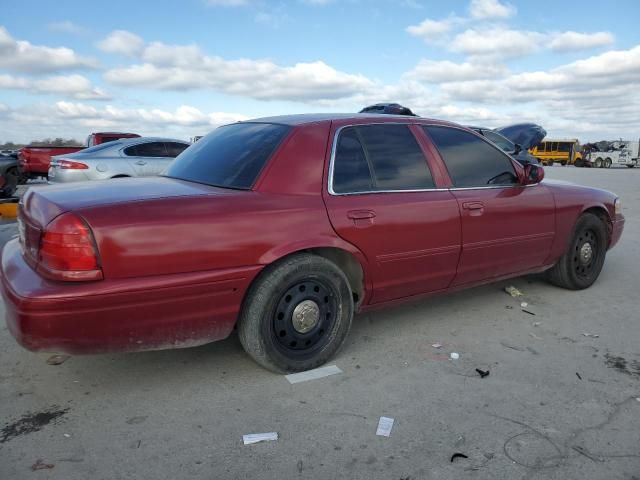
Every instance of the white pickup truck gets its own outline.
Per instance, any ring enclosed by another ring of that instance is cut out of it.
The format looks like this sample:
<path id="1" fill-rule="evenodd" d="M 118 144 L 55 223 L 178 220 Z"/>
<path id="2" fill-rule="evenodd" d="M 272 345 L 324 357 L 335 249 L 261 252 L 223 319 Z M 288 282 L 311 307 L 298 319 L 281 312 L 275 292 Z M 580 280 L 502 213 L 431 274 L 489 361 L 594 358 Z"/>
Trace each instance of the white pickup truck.
<path id="1" fill-rule="evenodd" d="M 638 164 L 640 157 L 640 141 L 626 141 L 620 140 L 611 143 L 611 147 L 606 151 L 590 151 L 584 158 L 585 163 L 591 167 L 602 168 L 609 168 L 613 165 L 624 165 L 630 168 L 634 167 Z"/>

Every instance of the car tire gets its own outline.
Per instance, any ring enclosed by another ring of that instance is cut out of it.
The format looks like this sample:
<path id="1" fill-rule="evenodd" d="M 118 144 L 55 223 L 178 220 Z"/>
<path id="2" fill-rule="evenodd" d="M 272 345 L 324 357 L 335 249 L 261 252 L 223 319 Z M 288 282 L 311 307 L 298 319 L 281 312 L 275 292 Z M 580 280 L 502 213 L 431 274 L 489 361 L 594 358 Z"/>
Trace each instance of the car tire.
<path id="1" fill-rule="evenodd" d="M 561 161 L 561 165 L 564 166 L 568 165 L 567 164 L 567 161 Z"/>
<path id="2" fill-rule="evenodd" d="M 601 271 L 605 260 L 608 242 L 607 228 L 602 219 L 591 213 L 584 213 L 579 218 L 575 225 L 572 238 L 568 249 L 554 266 L 546 272 L 548 280 L 554 285 L 571 290 L 579 290 L 587 288 L 595 282 Z"/>
<path id="3" fill-rule="evenodd" d="M 16 179 L 16 184 L 18 185 L 22 185 L 27 183 L 28 177 L 20 172 L 18 168 L 17 167 L 13 167 L 7 170 L 7 175 L 11 175 L 15 177 Z"/>
<path id="4" fill-rule="evenodd" d="M 604 161 L 604 168 L 611 168 L 612 164 L 612 160 L 610 158 L 606 158 Z"/>
<path id="5" fill-rule="evenodd" d="M 295 254 L 266 268 L 252 284 L 244 300 L 238 326 L 239 339 L 246 352 L 259 364 L 269 370 L 279 373 L 301 372 L 318 367 L 332 358 L 344 342 L 350 329 L 354 312 L 354 302 L 347 278 L 342 270 L 334 263 L 322 257 L 311 254 Z"/>
<path id="6" fill-rule="evenodd" d="M 599 157 L 597 157 L 594 164 L 595 168 L 602 168 L 603 164 L 603 159 Z"/>
<path id="7" fill-rule="evenodd" d="M 0 196 L 4 198 L 12 197 L 16 192 L 19 180 L 19 175 L 16 169 L 9 169 L 6 173 L 4 178 L 5 182 L 4 186 L 0 190 Z M 15 170 L 15 173 L 12 173 L 12 170 Z"/>
<path id="8" fill-rule="evenodd" d="M 577 160 L 574 162 L 574 166 L 579 168 L 584 167 L 584 163 L 583 160 Z"/>
<path id="9" fill-rule="evenodd" d="M 633 168 L 636 166 L 634 165 L 627 165 L 628 168 Z"/>

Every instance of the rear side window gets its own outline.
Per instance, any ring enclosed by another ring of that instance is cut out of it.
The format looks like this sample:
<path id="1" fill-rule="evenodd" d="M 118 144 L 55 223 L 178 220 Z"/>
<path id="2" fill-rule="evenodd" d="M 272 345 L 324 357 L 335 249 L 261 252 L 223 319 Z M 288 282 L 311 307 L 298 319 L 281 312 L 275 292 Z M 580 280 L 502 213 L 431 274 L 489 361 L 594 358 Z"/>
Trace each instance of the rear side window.
<path id="1" fill-rule="evenodd" d="M 175 142 L 165 142 L 165 144 L 167 151 L 167 157 L 175 158 L 176 157 L 184 151 L 189 145 L 181 143 Z"/>
<path id="2" fill-rule="evenodd" d="M 148 143 L 139 144 L 126 148 L 124 151 L 125 155 L 130 156 L 153 157 L 166 157 L 167 153 L 164 142 L 150 142 Z"/>
<path id="3" fill-rule="evenodd" d="M 429 134 L 440 153 L 455 187 L 479 187 L 497 185 L 512 185 L 518 182 L 511 160 L 502 152 L 485 141 L 469 132 L 449 127 L 431 126 L 424 126 L 425 131 Z"/>
<path id="4" fill-rule="evenodd" d="M 333 189 L 335 193 L 355 193 L 363 191 L 415 190 L 434 188 L 434 183 L 425 158 L 415 138 L 407 125 L 382 124 L 380 125 L 364 125 L 346 128 L 340 132 L 334 163 Z"/>
<path id="5" fill-rule="evenodd" d="M 250 190 L 263 167 L 289 131 L 289 126 L 265 123 L 238 123 L 218 128 L 197 142 L 172 162 L 165 173 L 166 176 L 215 186 Z"/>
<path id="6" fill-rule="evenodd" d="M 344 130 L 340 135 L 337 144 L 335 166 L 334 164 L 333 188 L 336 193 L 353 193 L 373 190 L 372 178 L 364 151 L 354 127 Z"/>

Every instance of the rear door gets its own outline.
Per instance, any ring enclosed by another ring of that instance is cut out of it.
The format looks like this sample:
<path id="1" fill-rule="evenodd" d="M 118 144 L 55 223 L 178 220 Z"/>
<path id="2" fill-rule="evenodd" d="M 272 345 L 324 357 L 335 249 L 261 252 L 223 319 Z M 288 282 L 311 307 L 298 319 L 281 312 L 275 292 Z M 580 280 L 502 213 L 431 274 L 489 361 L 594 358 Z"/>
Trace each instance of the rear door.
<path id="1" fill-rule="evenodd" d="M 521 272 L 542 266 L 550 251 L 555 232 L 555 205 L 552 194 L 544 184 L 523 186 L 519 182 L 511 159 L 499 149 L 479 136 L 459 128 L 444 126 L 425 126 L 424 130 L 433 141 L 447 169 L 453 186 L 450 191 L 458 201 L 462 222 L 462 250 L 458 272 L 453 285 L 461 285 L 479 282 L 501 276 Z"/>
<path id="2" fill-rule="evenodd" d="M 138 144 L 125 148 L 123 152 L 127 159 L 131 167 L 137 176 L 150 176 L 160 174 L 170 162 L 165 144 L 165 142 L 157 141 Z"/>
<path id="3" fill-rule="evenodd" d="M 414 135 L 415 130 L 420 134 L 419 127 L 402 124 L 348 125 L 337 130 L 333 127 L 333 150 L 329 168 L 328 189 L 323 194 L 333 228 L 341 237 L 358 247 L 366 256 L 370 266 L 373 291 L 372 304 L 447 288 L 454 278 L 460 251 L 460 217 L 455 197 L 445 188 L 439 189 L 423 151 Z"/>

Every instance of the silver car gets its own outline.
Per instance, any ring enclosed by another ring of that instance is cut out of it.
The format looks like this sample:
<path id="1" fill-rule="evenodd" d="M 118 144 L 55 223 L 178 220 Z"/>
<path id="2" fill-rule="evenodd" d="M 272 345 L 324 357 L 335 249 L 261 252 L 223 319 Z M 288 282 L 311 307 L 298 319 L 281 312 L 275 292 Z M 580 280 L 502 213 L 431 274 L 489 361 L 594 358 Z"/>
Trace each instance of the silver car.
<path id="1" fill-rule="evenodd" d="M 61 183 L 92 180 L 101 180 L 114 178 L 159 175 L 176 157 L 191 144 L 181 140 L 164 138 L 146 137 L 139 138 L 121 139 L 93 146 L 71 154 L 65 154 L 52 157 L 48 175 L 49 183 Z"/>

